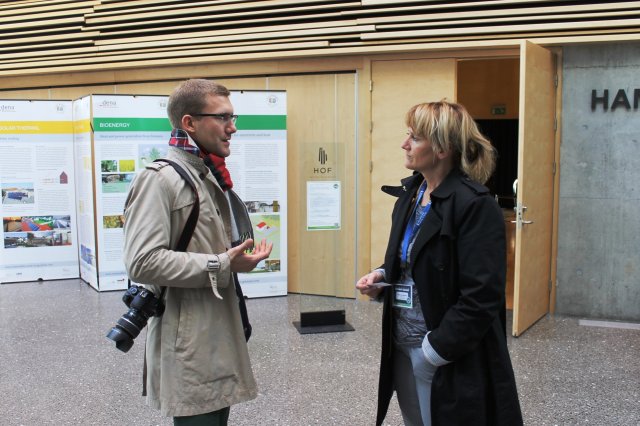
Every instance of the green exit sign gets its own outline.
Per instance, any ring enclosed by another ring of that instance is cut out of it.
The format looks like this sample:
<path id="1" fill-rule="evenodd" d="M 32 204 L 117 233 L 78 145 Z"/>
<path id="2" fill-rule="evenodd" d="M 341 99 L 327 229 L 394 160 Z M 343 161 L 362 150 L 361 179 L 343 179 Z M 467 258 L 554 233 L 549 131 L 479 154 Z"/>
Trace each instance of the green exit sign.
<path id="1" fill-rule="evenodd" d="M 506 105 L 495 105 L 491 107 L 491 114 L 494 115 L 505 115 L 506 113 Z"/>
<path id="2" fill-rule="evenodd" d="M 494 115 L 505 115 L 507 112 L 507 106 L 505 105 L 495 105 L 491 107 L 491 114 Z"/>

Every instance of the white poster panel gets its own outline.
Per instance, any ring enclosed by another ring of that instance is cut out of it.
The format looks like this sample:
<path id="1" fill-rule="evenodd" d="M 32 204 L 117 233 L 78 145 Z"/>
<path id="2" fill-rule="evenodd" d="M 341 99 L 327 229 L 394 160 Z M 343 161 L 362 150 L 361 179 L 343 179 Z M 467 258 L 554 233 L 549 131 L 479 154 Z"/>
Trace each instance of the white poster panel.
<path id="1" fill-rule="evenodd" d="M 166 155 L 171 128 L 166 112 L 167 96 L 91 95 L 91 104 L 93 135 L 93 161 L 95 196 L 95 215 L 98 286 L 100 291 L 123 289 L 127 288 L 127 276 L 122 257 L 123 253 L 123 240 L 124 206 L 130 185 L 136 173 L 152 161 Z"/>
<path id="2" fill-rule="evenodd" d="M 76 227 L 73 152 L 72 102 L 68 101 L 44 101 L 0 100 L 0 183 L 2 194 L 0 210 L 3 220 L 2 243 L 0 247 L 0 282 L 22 282 L 26 281 L 74 278 L 79 276 Z"/>
<path id="3" fill-rule="evenodd" d="M 73 101 L 74 145 L 74 154 L 76 177 L 76 205 L 78 240 L 78 252 L 80 267 L 80 277 L 97 290 L 98 286 L 94 207 L 94 177 L 92 159 L 91 104 L 91 97 L 87 96 L 77 100 Z"/>
<path id="4" fill-rule="evenodd" d="M 233 188 L 244 201 L 249 211 L 254 230 L 254 236 L 257 241 L 264 239 L 274 244 L 271 256 L 256 267 L 252 272 L 239 275 L 244 293 L 247 297 L 261 297 L 283 295 L 287 295 L 287 172 L 286 91 L 232 91 L 231 100 L 235 111 L 239 116 L 237 123 L 238 132 L 233 135 L 231 142 L 231 154 L 226 161 L 233 183 Z"/>
<path id="5" fill-rule="evenodd" d="M 122 257 L 123 241 L 123 208 L 130 185 L 136 173 L 154 160 L 166 156 L 171 128 L 166 112 L 168 96 L 93 95 L 77 101 L 78 118 L 87 124 L 76 123 L 76 165 L 91 184 L 78 184 L 79 199 L 78 210 L 83 215 L 81 262 L 84 279 L 100 291 L 126 289 L 127 278 Z M 226 159 L 234 184 L 233 188 L 244 201 L 250 213 L 256 239 L 264 238 L 275 244 L 271 257 L 260 263 L 254 271 L 239 276 L 247 297 L 287 295 L 286 184 L 286 92 L 236 92 L 230 95 L 236 112 L 240 117 L 236 124 L 238 131 L 231 139 L 232 156 Z"/>

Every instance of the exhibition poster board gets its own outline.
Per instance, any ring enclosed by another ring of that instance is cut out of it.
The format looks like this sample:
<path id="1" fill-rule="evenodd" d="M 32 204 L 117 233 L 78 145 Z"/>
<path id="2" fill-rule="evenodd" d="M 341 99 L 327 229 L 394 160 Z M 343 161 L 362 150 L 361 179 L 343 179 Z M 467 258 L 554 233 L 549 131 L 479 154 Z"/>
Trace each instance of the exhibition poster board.
<path id="1" fill-rule="evenodd" d="M 124 289 L 127 285 L 127 277 L 122 257 L 123 237 L 123 210 L 128 191 L 135 174 L 149 163 L 166 155 L 171 128 L 166 111 L 168 96 L 92 95 L 74 101 L 76 136 L 75 140 L 76 166 L 83 179 L 77 186 L 78 202 L 81 277 L 99 291 Z M 235 190 L 248 207 L 256 239 L 266 238 L 275 245 L 270 258 L 260 263 L 254 270 L 239 277 L 246 295 L 251 298 L 287 294 L 286 254 L 286 92 L 232 92 L 231 99 L 236 112 L 240 117 L 237 122 L 238 131 L 231 139 L 231 156 L 227 160 Z"/>
<path id="2" fill-rule="evenodd" d="M 72 103 L 66 100 L 0 100 L 0 183 L 2 194 L 0 209 L 3 220 L 2 244 L 0 248 L 0 283 L 75 278 L 79 276 L 78 265 L 74 183 L 73 150 Z"/>
<path id="3" fill-rule="evenodd" d="M 73 101 L 73 125 L 74 132 L 73 136 L 74 162 L 76 174 L 76 204 L 78 243 L 78 252 L 80 277 L 94 288 L 98 289 L 95 249 L 94 206 L 92 151 L 92 136 L 90 118 L 91 114 L 90 97 L 86 97 Z"/>
<path id="4" fill-rule="evenodd" d="M 127 276 L 122 258 L 124 206 L 129 187 L 137 171 L 142 169 L 150 162 L 165 155 L 171 129 L 166 113 L 167 96 L 97 95 L 91 95 L 74 101 L 76 137 L 75 141 L 76 165 L 83 178 L 78 187 L 78 213 L 81 218 L 79 232 L 81 277 L 99 291 L 127 289 Z"/>
<path id="5" fill-rule="evenodd" d="M 269 258 L 262 262 L 250 273 L 238 274 L 245 296 L 250 297 L 261 297 L 283 295 L 287 295 L 287 168 L 286 91 L 232 91 L 231 100 L 235 111 L 239 116 L 236 125 L 238 130 L 231 140 L 231 154 L 226 161 L 233 183 L 233 189 L 245 203 L 248 209 L 253 226 L 256 242 L 265 239 L 273 244 L 273 249 Z"/>

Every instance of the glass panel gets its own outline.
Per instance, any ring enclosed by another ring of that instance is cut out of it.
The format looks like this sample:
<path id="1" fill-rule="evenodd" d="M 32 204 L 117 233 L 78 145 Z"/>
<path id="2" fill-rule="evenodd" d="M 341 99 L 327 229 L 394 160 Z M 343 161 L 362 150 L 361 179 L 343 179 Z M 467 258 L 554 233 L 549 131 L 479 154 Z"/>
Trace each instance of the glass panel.
<path id="1" fill-rule="evenodd" d="M 289 255 L 289 292 L 298 294 L 300 306 L 302 324 L 340 321 L 340 313 L 347 310 L 356 295 L 355 288 L 356 241 L 355 222 L 357 203 L 355 155 L 356 145 L 356 74 L 326 74 L 315 75 L 269 78 L 269 90 L 287 90 L 288 108 L 287 129 L 288 133 Z"/>

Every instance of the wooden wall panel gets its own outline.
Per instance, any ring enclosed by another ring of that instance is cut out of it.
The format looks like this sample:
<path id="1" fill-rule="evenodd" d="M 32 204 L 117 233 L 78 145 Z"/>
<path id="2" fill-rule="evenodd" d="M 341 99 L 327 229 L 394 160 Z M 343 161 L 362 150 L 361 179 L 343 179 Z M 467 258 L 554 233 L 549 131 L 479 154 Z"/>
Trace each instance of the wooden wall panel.
<path id="1" fill-rule="evenodd" d="M 269 90 L 287 90 L 288 118 L 288 179 L 289 291 L 297 293 L 354 297 L 355 257 L 354 249 L 356 204 L 352 202 L 355 189 L 355 98 L 355 74 L 327 74 L 279 77 L 269 78 Z M 342 228 L 338 231 L 307 231 L 306 183 L 310 180 L 340 180 L 342 184 Z M 314 173 L 314 169 L 320 166 L 317 162 L 319 147 L 325 148 L 330 154 L 326 167 L 334 165 L 333 173 L 322 175 Z"/>
<path id="2" fill-rule="evenodd" d="M 286 58 L 333 57 L 349 54 L 371 54 L 443 49 L 442 43 L 461 43 L 469 48 L 477 48 L 479 41 L 492 41 L 519 45 L 520 40 L 527 39 L 544 45 L 585 42 L 640 39 L 640 1 L 570 1 L 514 0 L 442 2 L 369 0 L 365 2 L 337 2 L 326 0 L 214 1 L 183 2 L 147 1 L 53 1 L 14 2 L 10 5 L 0 5 L 0 29 L 4 48 L 0 55 L 0 76 L 32 76 L 65 72 L 134 69 L 149 66 L 191 65 Z"/>
<path id="3" fill-rule="evenodd" d="M 78 99 L 78 98 L 93 94 L 116 94 L 115 87 L 112 85 L 93 85 L 89 86 L 71 87 L 51 88 L 52 98 L 63 99 Z"/>
<path id="4" fill-rule="evenodd" d="M 173 90 L 184 79 L 175 80 L 160 82 L 136 83 L 122 84 L 116 85 L 116 93 L 121 94 L 154 95 L 164 95 L 169 96 Z M 266 78 L 235 78 L 233 79 L 215 79 L 215 81 L 226 86 L 230 90 L 264 90 L 266 86 Z"/>
<path id="5" fill-rule="evenodd" d="M 0 99 L 20 99 L 24 100 L 35 99 L 41 100 L 52 99 L 50 95 L 50 91 L 47 89 L 28 89 L 24 90 L 16 90 L 0 91 Z"/>

